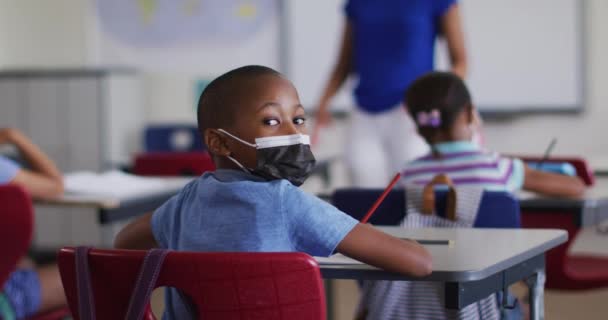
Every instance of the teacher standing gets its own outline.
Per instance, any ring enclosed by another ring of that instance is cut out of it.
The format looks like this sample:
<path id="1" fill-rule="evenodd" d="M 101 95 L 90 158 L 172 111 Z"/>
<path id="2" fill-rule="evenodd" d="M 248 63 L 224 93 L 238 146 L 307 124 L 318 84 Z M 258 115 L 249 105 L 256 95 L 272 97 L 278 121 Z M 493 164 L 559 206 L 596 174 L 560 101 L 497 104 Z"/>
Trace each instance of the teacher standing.
<path id="1" fill-rule="evenodd" d="M 346 17 L 338 59 L 318 105 L 317 116 L 317 126 L 325 126 L 331 121 L 329 106 L 331 100 L 350 74 L 358 76 L 358 82 L 354 91 L 356 106 L 350 117 L 350 128 L 346 143 L 345 154 L 352 185 L 363 187 L 381 187 L 390 180 L 390 176 L 402 169 L 407 161 L 427 153 L 429 148 L 418 135 L 414 124 L 401 104 L 405 90 L 415 78 L 434 69 L 434 50 L 436 38 L 441 35 L 446 39 L 452 71 L 463 78 L 466 72 L 466 55 L 457 0 L 348 0 L 345 7 Z"/>

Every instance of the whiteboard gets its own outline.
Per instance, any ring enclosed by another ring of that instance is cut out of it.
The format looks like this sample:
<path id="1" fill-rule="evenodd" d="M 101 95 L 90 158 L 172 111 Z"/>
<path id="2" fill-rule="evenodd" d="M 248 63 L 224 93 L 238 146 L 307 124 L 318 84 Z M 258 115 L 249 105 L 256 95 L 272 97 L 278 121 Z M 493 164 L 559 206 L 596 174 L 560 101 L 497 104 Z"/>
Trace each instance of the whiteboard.
<path id="1" fill-rule="evenodd" d="M 286 17 L 285 21 L 286 25 L 284 29 L 288 33 L 285 37 L 287 56 L 286 62 L 287 66 L 285 71 L 298 90 L 301 102 L 307 110 L 314 110 L 336 61 L 340 44 L 344 20 L 342 0 L 286 0 L 284 6 Z M 332 110 L 346 110 L 354 104 L 351 94 L 355 80 L 351 79 L 336 96 L 332 102 Z"/>
<path id="2" fill-rule="evenodd" d="M 469 70 L 467 81 L 477 107 L 483 111 L 509 112 L 532 111 L 576 111 L 583 105 L 584 80 L 584 1 L 570 0 L 461 0 L 460 3 L 469 61 Z M 303 104 L 308 107 L 314 107 L 328 78 L 337 56 L 344 18 L 342 0 L 288 0 L 285 7 L 287 18 L 287 73 L 298 89 Z M 356 79 L 352 79 L 333 101 L 334 109 L 345 110 L 353 105 L 351 94 L 352 86 Z M 447 69 L 447 50 L 441 39 L 436 46 L 436 69 Z"/>

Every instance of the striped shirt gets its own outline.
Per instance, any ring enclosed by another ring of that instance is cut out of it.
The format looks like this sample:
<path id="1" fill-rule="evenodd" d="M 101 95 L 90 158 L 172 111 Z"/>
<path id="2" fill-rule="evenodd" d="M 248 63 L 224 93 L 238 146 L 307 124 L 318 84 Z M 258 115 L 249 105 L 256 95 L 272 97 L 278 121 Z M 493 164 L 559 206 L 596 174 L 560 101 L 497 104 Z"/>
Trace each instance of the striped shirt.
<path id="1" fill-rule="evenodd" d="M 366 320 L 496 320 L 501 319 L 496 295 L 492 294 L 459 310 L 446 309 L 444 299 L 445 289 L 443 283 L 430 282 L 384 281 L 364 281 L 359 308 L 359 312 L 366 311 Z M 456 221 L 441 218 L 435 215 L 428 215 L 420 214 L 423 200 L 423 190 L 419 188 L 406 188 L 407 215 L 401 225 L 405 228 L 438 227 L 443 228 L 468 228 L 472 227 L 476 217 L 484 188 L 476 187 L 457 187 L 456 216 Z"/>
<path id="2" fill-rule="evenodd" d="M 495 153 L 484 151 L 474 143 L 467 141 L 456 141 L 434 145 L 434 149 L 440 153 L 440 157 L 429 155 L 413 161 L 402 172 L 402 181 L 406 186 L 408 204 L 407 209 L 408 214 L 401 226 L 406 228 L 430 226 L 436 227 L 459 228 L 473 227 L 481 196 L 471 198 L 462 188 L 473 187 L 487 190 L 513 192 L 522 188 L 524 180 L 524 168 L 522 160 L 502 157 Z M 493 294 L 459 310 L 449 310 L 444 308 L 444 291 L 443 284 L 426 282 L 378 281 L 365 281 L 362 297 L 359 308 L 368 312 L 366 320 L 399 320 L 403 319 L 414 320 L 440 319 L 459 320 L 500 319 L 499 305 L 495 294 Z M 432 216 L 416 215 L 418 206 L 410 205 L 421 201 L 421 194 L 415 196 L 413 186 L 424 187 L 439 173 L 446 173 L 457 186 L 461 187 L 457 194 L 462 201 L 457 201 L 457 214 L 458 220 L 453 222 Z"/>
<path id="3" fill-rule="evenodd" d="M 437 174 L 444 173 L 448 175 L 456 185 L 482 186 L 485 190 L 514 192 L 519 190 L 523 187 L 524 177 L 524 168 L 522 160 L 503 157 L 494 152 L 485 151 L 475 144 L 467 140 L 435 144 L 433 148 L 440 153 L 440 157 L 428 155 L 410 162 L 402 172 L 402 182 L 406 185 L 416 185 L 423 186 L 429 183 Z"/>

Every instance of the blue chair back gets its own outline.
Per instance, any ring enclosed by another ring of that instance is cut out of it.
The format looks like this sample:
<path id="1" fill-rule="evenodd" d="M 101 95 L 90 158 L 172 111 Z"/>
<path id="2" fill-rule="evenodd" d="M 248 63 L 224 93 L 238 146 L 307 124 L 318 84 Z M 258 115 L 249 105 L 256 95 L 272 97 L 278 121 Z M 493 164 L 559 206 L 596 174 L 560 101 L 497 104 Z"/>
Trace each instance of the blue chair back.
<path id="1" fill-rule="evenodd" d="M 204 151 L 205 149 L 202 143 L 201 138 L 196 125 L 184 125 L 153 125 L 146 128 L 145 131 L 144 143 L 146 152 L 183 152 Z"/>
<path id="2" fill-rule="evenodd" d="M 520 217 L 520 208 L 517 199 L 511 194 L 507 192 L 488 191 L 484 191 L 474 226 L 480 228 L 518 228 L 521 226 Z M 332 196 L 332 202 L 334 206 L 358 220 L 360 220 L 384 190 L 376 189 L 369 189 L 349 188 L 336 190 Z M 406 197 L 404 189 L 395 189 L 390 192 L 374 214 L 370 218 L 369 222 L 375 225 L 399 225 L 405 216 L 406 206 Z M 447 192 L 438 190 L 436 193 L 436 204 L 437 214 L 441 216 L 445 216 Z"/>

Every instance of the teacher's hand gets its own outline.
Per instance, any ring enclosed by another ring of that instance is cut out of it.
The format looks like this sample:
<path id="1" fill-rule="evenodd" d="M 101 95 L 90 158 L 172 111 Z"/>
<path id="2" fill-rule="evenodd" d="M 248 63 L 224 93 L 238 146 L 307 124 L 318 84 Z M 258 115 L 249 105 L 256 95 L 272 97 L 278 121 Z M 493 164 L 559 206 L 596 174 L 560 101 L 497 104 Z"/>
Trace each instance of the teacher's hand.
<path id="1" fill-rule="evenodd" d="M 331 113 L 327 108 L 319 108 L 316 115 L 316 119 L 315 126 L 320 126 L 322 127 L 329 126 L 333 121 Z"/>
<path id="2" fill-rule="evenodd" d="M 332 122 L 333 121 L 331 113 L 329 110 L 329 105 L 326 103 L 321 102 L 319 105 L 316 112 L 316 117 L 315 126 L 318 127 L 322 127 L 329 126 Z"/>
<path id="3" fill-rule="evenodd" d="M 311 145 L 315 146 L 318 142 L 320 130 L 322 127 L 326 127 L 330 125 L 333 121 L 332 116 L 327 107 L 327 105 L 320 105 L 316 113 L 316 119 L 311 136 Z"/>

